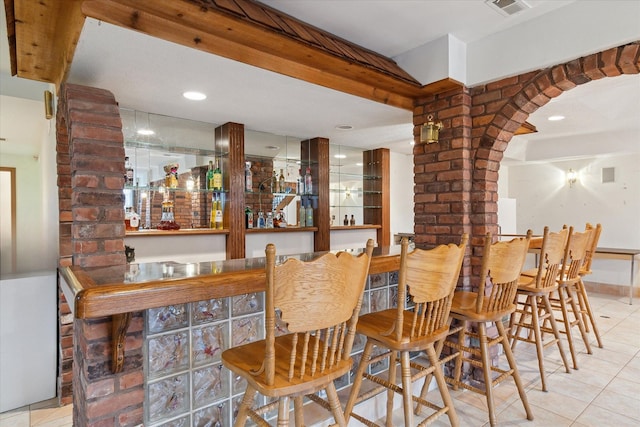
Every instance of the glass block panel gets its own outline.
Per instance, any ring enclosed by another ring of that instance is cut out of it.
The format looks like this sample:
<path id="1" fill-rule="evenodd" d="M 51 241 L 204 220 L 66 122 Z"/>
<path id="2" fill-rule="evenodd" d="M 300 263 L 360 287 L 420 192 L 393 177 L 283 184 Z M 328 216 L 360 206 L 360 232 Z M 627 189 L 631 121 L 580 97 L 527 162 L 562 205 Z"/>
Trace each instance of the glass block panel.
<path id="1" fill-rule="evenodd" d="M 232 421 L 235 423 L 239 409 L 241 403 L 244 396 L 244 392 L 243 395 L 238 396 L 232 399 Z M 264 398 L 257 393 L 254 398 L 253 408 L 258 407 L 259 403 L 257 402 L 262 402 Z M 256 426 L 255 422 L 249 417 L 246 422 L 245 426 L 248 427 Z"/>
<path id="2" fill-rule="evenodd" d="M 354 337 L 354 340 L 352 348 L 352 354 L 363 350 L 366 342 L 366 336 L 356 333 Z"/>
<path id="3" fill-rule="evenodd" d="M 392 285 L 398 285 L 399 273 L 398 271 L 388 272 L 389 278 L 389 284 Z"/>
<path id="4" fill-rule="evenodd" d="M 176 416 L 189 410 L 189 377 L 187 373 L 168 378 L 147 385 L 148 401 L 148 415 L 149 423 Z"/>
<path id="5" fill-rule="evenodd" d="M 155 427 L 190 427 L 190 416 L 188 415 L 183 417 L 155 425 Z"/>
<path id="6" fill-rule="evenodd" d="M 211 322 L 227 319 L 229 318 L 229 298 L 220 298 L 216 299 L 206 300 L 192 303 L 192 323 L 196 325 Z"/>
<path id="7" fill-rule="evenodd" d="M 194 407 L 201 407 L 221 399 L 229 397 L 229 372 L 221 365 L 211 365 L 201 369 L 193 370 L 192 385 L 193 389 L 192 394 Z"/>
<path id="8" fill-rule="evenodd" d="M 180 328 L 188 326 L 188 318 L 186 304 L 180 304 L 151 309 L 147 310 L 147 323 L 148 333 L 156 333 Z"/>
<path id="9" fill-rule="evenodd" d="M 262 315 L 246 317 L 232 320 L 232 346 L 234 347 L 255 341 L 264 338 L 264 319 Z"/>
<path id="10" fill-rule="evenodd" d="M 388 273 L 380 273 L 378 274 L 374 274 L 369 276 L 370 284 L 370 286 L 373 290 L 373 288 L 377 288 L 388 285 Z"/>
<path id="11" fill-rule="evenodd" d="M 186 369 L 189 367 L 189 342 L 187 330 L 153 337 L 148 339 L 148 376 L 152 378 Z"/>
<path id="12" fill-rule="evenodd" d="M 377 290 L 371 291 L 370 296 L 370 308 L 371 312 L 376 312 L 384 310 L 388 308 L 388 289 L 379 289 Z"/>
<path id="13" fill-rule="evenodd" d="M 232 374 L 232 394 L 234 395 L 239 393 L 243 393 L 246 391 L 247 383 L 243 376 Z"/>
<path id="14" fill-rule="evenodd" d="M 376 374 L 383 371 L 388 369 L 389 363 L 389 359 L 388 357 L 378 362 L 371 364 L 368 368 L 371 374 Z M 385 348 L 376 346 L 372 352 L 371 357 L 374 358 L 388 350 Z"/>
<path id="15" fill-rule="evenodd" d="M 236 316 L 255 313 L 263 311 L 263 303 L 264 293 L 251 293 L 232 297 L 232 315 Z"/>
<path id="16" fill-rule="evenodd" d="M 194 366 L 201 366 L 205 364 L 217 362 L 221 360 L 222 351 L 228 347 L 228 323 L 224 322 L 219 324 L 205 326 L 192 329 L 192 359 Z"/>
<path id="17" fill-rule="evenodd" d="M 290 333 L 287 326 L 286 322 L 282 321 L 281 315 L 282 315 L 280 310 L 276 310 L 276 317 L 275 322 L 276 336 L 286 335 L 286 334 Z"/>
<path id="18" fill-rule="evenodd" d="M 363 297 L 363 299 L 359 315 L 363 315 L 369 313 L 370 313 L 370 293 L 369 291 L 365 291 Z"/>
<path id="19" fill-rule="evenodd" d="M 226 427 L 231 425 L 229 414 L 229 401 L 227 401 L 222 403 L 198 410 L 193 412 L 193 427 Z"/>
<path id="20" fill-rule="evenodd" d="M 398 287 L 396 286 L 391 286 L 393 287 L 389 287 L 389 307 L 392 308 L 396 308 L 397 306 L 398 291 Z"/>

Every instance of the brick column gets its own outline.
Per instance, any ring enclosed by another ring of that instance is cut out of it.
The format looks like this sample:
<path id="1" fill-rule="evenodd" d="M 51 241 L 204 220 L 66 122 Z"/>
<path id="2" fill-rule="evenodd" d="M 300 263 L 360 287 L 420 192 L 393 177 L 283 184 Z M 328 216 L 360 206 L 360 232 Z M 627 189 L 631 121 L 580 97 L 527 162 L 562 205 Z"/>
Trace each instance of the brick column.
<path id="1" fill-rule="evenodd" d="M 440 244 L 459 243 L 461 234 L 469 233 L 471 238 L 471 115 L 471 97 L 467 87 L 423 99 L 414 110 L 414 137 L 416 141 L 414 148 L 414 193 L 415 239 L 416 245 L 420 247 L 432 247 Z M 444 122 L 438 143 L 427 144 L 419 142 L 421 125 L 427 122 L 428 115 L 433 115 L 435 120 Z M 469 274 L 469 263 L 467 254 L 461 273 L 462 280 L 461 284 L 465 288 Z"/>
<path id="2" fill-rule="evenodd" d="M 122 128 L 118 106 L 113 95 L 105 90 L 74 85 L 64 85 L 59 96 L 58 121 L 58 161 L 61 233 L 61 266 L 73 264 L 85 267 L 108 267 L 125 270 L 126 262 L 124 251 L 124 197 L 122 191 L 124 184 L 124 150 Z M 73 386 L 74 426 L 115 426 L 136 425 L 142 423 L 142 408 L 144 397 L 142 366 L 142 316 L 135 313 L 126 337 L 124 370 L 118 374 L 111 374 L 111 318 L 85 320 L 76 319 L 73 324 Z M 69 340 L 64 334 L 71 332 L 70 316 L 65 315 L 64 329 L 60 336 L 61 354 L 69 356 Z M 69 360 L 62 358 L 63 403 L 68 400 Z M 66 303 L 61 300 L 60 311 L 62 316 Z"/>

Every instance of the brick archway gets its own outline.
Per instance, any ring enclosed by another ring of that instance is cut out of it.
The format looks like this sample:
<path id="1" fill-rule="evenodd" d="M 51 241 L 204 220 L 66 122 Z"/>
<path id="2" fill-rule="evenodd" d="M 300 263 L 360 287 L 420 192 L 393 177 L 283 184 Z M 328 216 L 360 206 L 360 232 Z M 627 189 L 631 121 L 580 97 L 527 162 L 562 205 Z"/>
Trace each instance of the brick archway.
<path id="1" fill-rule="evenodd" d="M 489 219 L 482 214 L 497 212 L 497 182 L 499 165 L 506 147 L 516 131 L 532 113 L 566 91 L 598 79 L 618 76 L 624 74 L 638 74 L 640 70 L 640 41 L 577 59 L 536 72 L 510 78 L 472 89 L 472 97 L 475 102 L 476 96 L 481 96 L 493 90 L 499 90 L 503 104 L 495 113 L 490 121 L 482 126 L 474 126 L 481 121 L 472 116 L 474 122 L 473 135 L 481 135 L 472 140 L 474 156 L 472 160 L 473 180 L 471 221 L 473 229 L 479 233 L 497 232 L 497 215 L 494 221 L 476 221 Z M 488 198 L 487 193 L 496 193 L 495 197 Z"/>
<path id="2" fill-rule="evenodd" d="M 415 144 L 414 149 L 414 204 L 416 245 L 427 247 L 457 241 L 463 231 L 472 236 L 469 250 L 461 274 L 460 286 L 465 289 L 471 286 L 472 273 L 478 273 L 481 261 L 483 236 L 488 232 L 497 233 L 498 172 L 504 151 L 516 131 L 534 111 L 565 91 L 594 80 L 626 74 L 638 74 L 640 70 L 640 40 L 548 68 L 527 73 L 472 88 L 463 87 L 457 90 L 428 97 L 418 101 L 414 110 L 414 138 L 418 138 L 421 126 L 430 114 L 445 124 L 438 144 Z"/>

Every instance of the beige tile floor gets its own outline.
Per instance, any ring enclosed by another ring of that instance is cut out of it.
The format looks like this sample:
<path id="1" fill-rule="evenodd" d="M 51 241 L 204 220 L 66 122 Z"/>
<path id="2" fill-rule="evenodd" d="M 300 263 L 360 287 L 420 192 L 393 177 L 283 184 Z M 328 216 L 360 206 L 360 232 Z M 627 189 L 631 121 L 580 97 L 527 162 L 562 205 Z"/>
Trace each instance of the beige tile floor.
<path id="1" fill-rule="evenodd" d="M 640 425 L 640 326 L 640 300 L 633 305 L 628 305 L 628 298 L 592 293 L 590 297 L 600 331 L 603 338 L 604 348 L 598 348 L 591 333 L 593 354 L 587 355 L 581 340 L 577 343 L 579 369 L 567 374 L 562 367 L 557 350 L 550 348 L 546 350 L 545 365 L 548 381 L 548 392 L 541 392 L 534 346 L 520 343 L 515 354 L 534 416 L 533 422 L 526 420 L 525 413 L 512 381 L 506 381 L 496 388 L 497 417 L 499 425 L 532 427 L 537 426 L 561 427 L 610 426 L 620 427 Z M 56 407 L 56 399 L 0 414 L 0 427 L 63 427 L 72 426 L 72 406 Z M 462 426 L 488 426 L 485 397 L 466 391 L 451 391 Z M 396 411 L 394 415 L 394 425 L 403 425 L 402 412 Z M 433 425 L 449 425 L 446 417 L 436 421 Z M 358 426 L 358 422 L 352 421 L 349 426 Z"/>

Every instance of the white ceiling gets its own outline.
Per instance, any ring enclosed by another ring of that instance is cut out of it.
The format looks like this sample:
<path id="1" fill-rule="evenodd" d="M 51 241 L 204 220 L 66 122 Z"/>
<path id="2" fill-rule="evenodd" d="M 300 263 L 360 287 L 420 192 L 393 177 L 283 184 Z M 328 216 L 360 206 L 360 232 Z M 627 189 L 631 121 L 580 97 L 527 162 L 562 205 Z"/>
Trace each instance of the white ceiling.
<path id="1" fill-rule="evenodd" d="M 216 56 L 183 47 L 88 18 L 75 54 L 68 81 L 111 90 L 122 107 L 219 124 L 231 121 L 244 124 L 249 129 L 302 138 L 319 136 L 329 138 L 333 143 L 356 147 L 387 147 L 396 152 L 410 153 L 413 128 L 411 112 L 362 99 Z M 557 30 L 559 17 L 570 8 L 592 8 L 605 4 L 628 8 L 628 2 L 526 1 L 533 7 L 517 15 L 506 17 L 493 10 L 482 0 L 431 0 L 427 1 L 381 0 L 308 0 L 265 0 L 264 3 L 343 38 L 390 57 L 396 57 L 449 34 L 465 44 L 468 57 L 473 57 L 486 40 L 498 36 L 506 40 L 530 26 L 548 25 L 549 31 L 571 31 L 571 23 L 565 21 Z M 636 75 L 604 79 L 584 85 L 565 93 L 530 116 L 528 120 L 539 128 L 539 134 L 516 138 L 509 147 L 514 159 L 533 160 L 556 156 L 551 149 L 545 154 L 538 153 L 533 146 L 558 146 L 557 141 L 580 135 L 577 143 L 569 145 L 561 157 L 600 154 L 583 148 L 592 145 L 584 142 L 592 135 L 595 140 L 619 131 L 637 137 L 640 133 L 640 77 Z M 12 99 L 2 96 L 0 108 L 0 136 L 18 134 L 42 121 L 42 117 L 29 117 L 27 122 L 5 116 Z M 0 57 L 3 75 L 0 94 L 15 96 L 10 87 L 21 79 L 6 77 L 8 67 L 6 25 L 3 21 Z M 637 27 L 622 36 L 625 40 L 602 41 L 603 46 L 592 40 L 590 49 L 601 50 L 640 38 L 640 14 Z M 543 62 L 558 63 L 575 58 L 562 43 L 557 43 L 559 53 L 545 52 Z M 186 90 L 200 90 L 209 97 L 201 102 L 186 101 L 180 94 Z M 545 116 L 560 112 L 568 118 L 561 122 L 548 122 Z M 522 44 L 519 49 L 535 57 L 536 41 L 529 46 Z M 640 138 L 620 149 L 638 149 Z M 602 23 L 606 21 L 597 10 L 589 12 Z M 352 131 L 337 130 L 336 125 L 353 125 Z M 585 23 L 585 18 L 575 22 L 577 28 Z M 492 79 L 505 77 L 497 70 Z M 526 64 L 517 73 L 530 70 Z M 576 43 L 585 38 L 576 34 Z"/>

